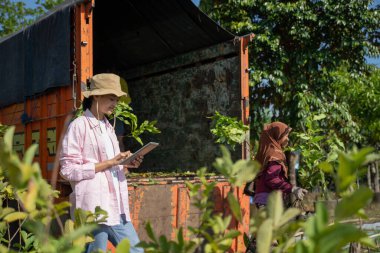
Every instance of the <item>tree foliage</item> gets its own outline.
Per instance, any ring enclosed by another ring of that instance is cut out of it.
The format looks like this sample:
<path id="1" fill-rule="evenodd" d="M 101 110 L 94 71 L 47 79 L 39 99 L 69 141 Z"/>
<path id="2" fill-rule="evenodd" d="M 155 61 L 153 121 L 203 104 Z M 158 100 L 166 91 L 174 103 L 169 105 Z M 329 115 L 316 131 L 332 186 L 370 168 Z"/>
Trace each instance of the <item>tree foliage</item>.
<path id="1" fill-rule="evenodd" d="M 359 108 L 368 106 L 363 93 L 356 92 L 350 95 L 351 101 L 356 101 L 355 110 L 351 108 L 352 104 L 342 98 L 354 89 L 346 89 L 354 82 L 362 90 L 375 94 L 374 80 L 378 74 L 377 69 L 366 64 L 365 56 L 379 57 L 379 6 L 372 7 L 373 1 L 366 0 L 253 0 L 202 0 L 200 7 L 224 27 L 240 35 L 251 33 L 256 35 L 250 49 L 251 87 L 251 103 L 253 123 L 253 136 L 258 133 L 268 115 L 268 107 L 273 114 L 272 120 L 283 120 L 299 131 L 305 129 L 305 119 L 311 115 L 326 114 L 325 120 L 319 121 L 319 126 L 327 131 L 333 130 L 346 144 L 359 143 L 370 143 L 371 136 L 367 133 L 380 124 L 372 116 L 364 122 Z M 371 107 L 378 106 L 378 100 Z"/>
<path id="2" fill-rule="evenodd" d="M 360 144 L 365 145 L 370 145 L 379 148 L 380 146 L 380 69 L 376 68 L 363 78 L 362 76 L 355 73 L 350 73 L 345 66 L 331 74 L 332 78 L 332 88 L 336 95 L 336 101 L 340 104 L 345 106 L 353 117 L 353 121 L 357 123 L 360 128 L 359 133 L 363 140 Z"/>
<path id="3" fill-rule="evenodd" d="M 63 2 L 63 0 L 35 0 L 36 7 L 29 7 L 22 1 L 0 0 L 0 38 L 13 33 L 29 25 L 39 16 L 50 10 L 57 5 Z"/>

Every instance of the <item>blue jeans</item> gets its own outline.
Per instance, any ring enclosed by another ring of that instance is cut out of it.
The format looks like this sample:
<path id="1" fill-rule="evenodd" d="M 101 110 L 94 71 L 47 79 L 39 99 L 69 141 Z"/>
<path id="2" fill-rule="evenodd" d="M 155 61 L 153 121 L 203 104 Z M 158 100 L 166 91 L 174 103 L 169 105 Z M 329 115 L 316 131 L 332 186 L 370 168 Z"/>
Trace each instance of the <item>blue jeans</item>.
<path id="1" fill-rule="evenodd" d="M 86 252 L 88 253 L 99 250 L 99 249 L 106 253 L 108 239 L 115 247 L 121 241 L 126 238 L 128 238 L 130 242 L 131 247 L 130 249 L 130 253 L 142 253 L 144 252 L 143 248 L 135 247 L 135 245 L 139 243 L 139 239 L 137 234 L 131 222 L 126 221 L 125 213 L 120 216 L 120 224 L 114 226 L 100 225 L 100 227 L 94 231 L 93 230 L 94 241 L 88 244 L 86 248 Z"/>

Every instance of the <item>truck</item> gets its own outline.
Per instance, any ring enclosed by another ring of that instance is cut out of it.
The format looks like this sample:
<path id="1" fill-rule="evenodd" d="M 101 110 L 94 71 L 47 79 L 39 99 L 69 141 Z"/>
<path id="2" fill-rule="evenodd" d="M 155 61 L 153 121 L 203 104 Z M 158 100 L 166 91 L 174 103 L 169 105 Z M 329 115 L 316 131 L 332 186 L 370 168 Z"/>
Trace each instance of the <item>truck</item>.
<path id="1" fill-rule="evenodd" d="M 251 34 L 240 37 L 232 34 L 224 29 L 206 15 L 191 0 L 130 0 L 126 1 L 108 0 L 67 0 L 24 29 L 0 39 L 0 82 L 2 90 L 0 94 L 0 124 L 15 125 L 14 148 L 21 156 L 33 142 L 39 145 L 35 160 L 40 163 L 43 176 L 49 180 L 53 175 L 54 162 L 57 154 L 57 146 L 65 128 L 65 118 L 80 106 L 89 79 L 96 73 L 116 73 L 127 81 L 132 108 L 139 119 L 157 120 L 157 126 L 162 132 L 158 135 L 145 137 L 144 141 L 155 141 L 160 143 L 160 147 L 145 158 L 142 167 L 149 170 L 193 170 L 202 166 L 211 166 L 219 150 L 210 132 L 211 117 L 215 111 L 241 119 L 244 124 L 249 125 L 249 90 L 248 45 L 255 35 Z M 186 178 L 155 178 L 155 184 L 147 183 L 146 179 L 129 179 L 130 200 L 133 222 L 142 240 L 147 239 L 143 227 L 145 221 L 150 220 L 159 233 L 173 238 L 175 228 L 196 224 L 198 215 L 191 205 L 184 182 Z M 244 215 L 242 223 L 233 222 L 232 226 L 243 233 L 248 233 L 249 219 L 249 198 L 243 195 L 242 189 L 238 189 L 236 193 Z M 218 181 L 215 197 L 216 209 L 225 213 L 226 197 L 230 187 L 223 177 L 217 176 L 210 179 Z M 247 139 L 232 155 L 234 159 L 249 159 L 249 135 Z M 71 190 L 66 182 L 59 180 L 57 188 L 61 193 L 61 198 L 66 199 Z M 235 252 L 245 249 L 242 235 L 233 244 L 230 251 Z"/>

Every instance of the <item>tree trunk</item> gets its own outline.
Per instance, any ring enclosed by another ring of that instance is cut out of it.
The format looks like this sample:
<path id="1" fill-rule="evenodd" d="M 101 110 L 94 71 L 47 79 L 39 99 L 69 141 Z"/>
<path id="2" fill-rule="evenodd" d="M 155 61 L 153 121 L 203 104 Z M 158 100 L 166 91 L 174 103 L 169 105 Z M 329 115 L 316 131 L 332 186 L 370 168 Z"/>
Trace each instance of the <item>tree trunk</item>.
<path id="1" fill-rule="evenodd" d="M 374 189 L 375 193 L 379 193 L 380 191 L 379 181 L 379 177 L 378 162 L 375 162 L 371 165 L 373 166 L 374 174 Z"/>
<path id="2" fill-rule="evenodd" d="M 371 164 L 368 164 L 367 167 L 367 181 L 369 189 L 373 189 L 371 179 L 372 175 L 371 174 Z"/>
<path id="3" fill-rule="evenodd" d="M 378 166 L 379 162 L 377 161 L 371 164 L 372 167 L 372 171 L 374 175 L 373 181 L 374 189 L 374 202 L 376 203 L 380 203 L 380 193 L 379 176 L 379 170 Z"/>
<path id="4" fill-rule="evenodd" d="M 298 160 L 299 155 L 295 153 L 291 152 L 289 155 L 289 162 L 288 166 L 289 166 L 288 170 L 288 174 L 290 182 L 292 186 L 297 186 L 296 177 L 296 169 L 295 171 L 296 163 L 300 162 Z M 290 196 L 290 203 L 294 203 L 296 200 L 295 196 L 292 193 Z"/>

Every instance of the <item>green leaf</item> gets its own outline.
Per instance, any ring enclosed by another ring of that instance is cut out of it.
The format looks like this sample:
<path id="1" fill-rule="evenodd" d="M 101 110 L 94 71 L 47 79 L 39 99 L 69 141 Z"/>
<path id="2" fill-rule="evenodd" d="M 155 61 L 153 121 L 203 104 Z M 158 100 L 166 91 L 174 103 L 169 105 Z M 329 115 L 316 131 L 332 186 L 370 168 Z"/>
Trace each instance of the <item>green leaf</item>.
<path id="1" fill-rule="evenodd" d="M 6 207 L 5 208 L 4 207 L 0 213 L 0 218 L 2 218 L 7 215 L 15 211 L 15 210 L 14 208 Z"/>
<path id="2" fill-rule="evenodd" d="M 326 162 L 322 162 L 317 166 L 325 172 L 330 173 L 334 172 L 333 171 L 333 167 L 330 163 Z"/>
<path id="3" fill-rule="evenodd" d="M 237 220 L 241 222 L 242 218 L 242 215 L 240 205 L 236 198 L 235 197 L 233 193 L 229 192 L 227 198 L 229 205 L 229 206 L 231 209 L 232 213 Z"/>
<path id="4" fill-rule="evenodd" d="M 319 241 L 319 252 L 323 253 L 336 252 L 342 247 L 346 245 L 351 242 L 358 242 L 362 241 L 369 244 L 369 246 L 375 247 L 375 244 L 368 239 L 368 235 L 363 231 L 362 231 L 351 224 L 343 224 L 337 223 L 327 227 L 323 232 Z"/>
<path id="5" fill-rule="evenodd" d="M 280 227 L 287 223 L 292 219 L 293 219 L 302 212 L 299 209 L 295 208 L 290 208 L 285 211 L 285 212 L 282 216 L 278 224 L 277 223 L 277 227 Z"/>
<path id="6" fill-rule="evenodd" d="M 273 231 L 272 229 L 273 223 L 272 219 L 268 218 L 261 224 L 258 230 L 257 237 L 257 248 L 258 252 L 263 253 L 269 253 L 272 242 L 272 237 Z"/>
<path id="7" fill-rule="evenodd" d="M 145 225 L 145 229 L 147 233 L 149 238 L 156 243 L 158 243 L 157 239 L 155 235 L 151 226 L 150 222 L 147 222 L 146 227 Z"/>
<path id="8" fill-rule="evenodd" d="M 239 187 L 246 183 L 246 182 L 251 181 L 255 178 L 258 173 L 260 169 L 260 165 L 257 161 L 251 160 L 239 160 L 233 165 L 232 170 L 232 175 L 229 175 L 229 177 L 233 177 L 234 178 L 233 182 L 231 182 L 234 186 Z"/>
<path id="9" fill-rule="evenodd" d="M 38 145 L 36 144 L 32 144 L 27 150 L 25 153 L 24 157 L 23 158 L 23 162 L 26 164 L 31 165 L 33 162 L 34 157 L 37 149 L 38 147 Z"/>
<path id="10" fill-rule="evenodd" d="M 129 239 L 125 238 L 127 239 L 122 240 L 117 246 L 116 249 L 116 253 L 125 253 L 130 252 L 130 243 Z"/>
<path id="11" fill-rule="evenodd" d="M 28 212 L 31 212 L 36 209 L 36 205 L 39 189 L 39 184 L 34 181 L 35 180 L 30 180 L 28 184 L 28 186 L 27 191 L 26 191 L 21 195 L 21 199 L 25 208 Z"/>
<path id="12" fill-rule="evenodd" d="M 68 242 L 66 243 L 72 242 L 83 236 L 85 236 L 88 234 L 89 234 L 98 227 L 97 225 L 93 224 L 87 224 L 79 227 L 74 230 L 73 230 L 68 234 L 64 234 L 66 235 L 62 237 L 58 240 Z M 84 244 L 86 240 L 85 240 L 81 242 Z M 68 231 L 70 228 L 69 226 Z M 69 225 L 70 227 L 70 224 Z"/>
<path id="13" fill-rule="evenodd" d="M 65 234 L 68 234 L 73 232 L 74 230 L 74 222 L 70 219 L 69 219 L 65 222 L 64 229 Z"/>
<path id="14" fill-rule="evenodd" d="M 366 157 L 366 159 L 364 163 L 366 164 L 376 161 L 380 160 L 380 154 L 376 154 L 372 153 L 373 154 L 368 154 Z"/>
<path id="15" fill-rule="evenodd" d="M 4 142 L 5 145 L 8 150 L 12 150 L 13 143 L 13 139 L 15 128 L 15 126 L 12 126 L 8 128 L 5 133 L 3 138 Z"/>
<path id="16" fill-rule="evenodd" d="M 280 223 L 281 217 L 283 213 L 283 204 L 282 193 L 279 191 L 274 191 L 269 195 L 268 200 L 267 206 L 268 214 L 269 218 L 271 218 L 274 227 L 277 227 Z"/>
<path id="17" fill-rule="evenodd" d="M 241 234 L 240 231 L 235 230 L 231 230 L 227 232 L 224 236 L 224 238 L 228 238 L 232 239 L 236 238 Z"/>
<path id="18" fill-rule="evenodd" d="M 4 219 L 6 222 L 10 223 L 18 220 L 22 220 L 27 218 L 28 216 L 29 215 L 25 212 L 15 212 L 11 213 L 5 216 Z"/>
<path id="19" fill-rule="evenodd" d="M 54 205 L 55 210 L 60 214 L 66 213 L 67 209 L 71 206 L 71 203 L 67 201 L 62 201 L 62 202 L 55 204 Z"/>
<path id="20" fill-rule="evenodd" d="M 356 181 L 357 175 L 357 170 L 364 165 L 367 157 L 373 150 L 373 148 L 363 148 L 357 152 L 353 152 L 349 154 L 346 154 L 342 152 L 339 153 L 339 164 L 337 174 L 338 175 L 337 179 L 338 191 L 341 192 L 347 190 L 350 185 Z"/>
<path id="21" fill-rule="evenodd" d="M 314 121 L 318 121 L 322 119 L 325 119 L 326 118 L 326 114 L 318 114 L 320 115 L 315 115 L 313 118 Z"/>
<path id="22" fill-rule="evenodd" d="M 352 193 L 352 195 L 344 197 L 338 204 L 335 210 L 335 218 L 339 220 L 346 218 L 348 218 L 356 214 L 359 210 L 363 208 L 368 204 L 369 204 L 373 197 L 373 193 L 369 188 L 363 187 Z"/>

